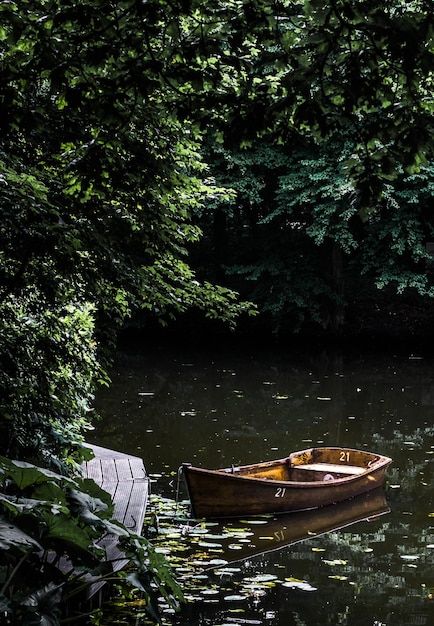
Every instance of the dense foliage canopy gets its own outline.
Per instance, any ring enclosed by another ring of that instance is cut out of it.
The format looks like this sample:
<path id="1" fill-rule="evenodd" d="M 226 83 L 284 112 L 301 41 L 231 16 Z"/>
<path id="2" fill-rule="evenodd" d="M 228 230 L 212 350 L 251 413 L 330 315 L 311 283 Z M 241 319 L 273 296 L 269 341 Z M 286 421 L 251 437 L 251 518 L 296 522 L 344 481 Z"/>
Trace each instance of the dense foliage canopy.
<path id="1" fill-rule="evenodd" d="M 348 308 L 359 309 L 360 329 L 374 302 L 380 303 L 379 289 L 387 289 L 388 297 L 405 293 L 414 298 L 430 300 L 434 294 L 431 254 L 425 244 L 434 240 L 432 204 L 434 178 L 432 164 L 421 167 L 417 173 L 401 174 L 387 182 L 368 215 L 362 210 L 355 182 L 348 174 L 347 164 L 354 150 L 354 142 L 347 137 L 335 137 L 320 146 L 309 142 L 295 142 L 291 145 L 275 146 L 263 141 L 241 151 L 214 145 L 208 157 L 219 184 L 235 190 L 235 198 L 217 201 L 198 211 L 197 218 L 205 236 L 196 261 L 208 275 L 237 286 L 245 296 L 257 303 L 260 311 L 269 315 L 272 328 L 278 332 L 316 326 L 336 331 L 344 329 L 351 316 Z"/>
<path id="2" fill-rule="evenodd" d="M 2 3 L 0 105 L 2 130 L 1 157 L 2 254 L 0 263 L 4 330 L 2 381 L 4 451 L 10 454 L 32 447 L 42 450 L 59 435 L 66 444 L 74 438 L 88 408 L 89 395 L 96 378 L 104 379 L 97 365 L 102 348 L 112 344 L 115 332 L 133 307 L 141 306 L 166 317 L 196 304 L 208 315 L 232 320 L 246 305 L 237 304 L 233 292 L 196 281 L 184 258 L 186 247 L 200 235 L 189 215 L 224 192 L 213 185 L 200 154 L 201 138 L 206 129 L 213 142 L 247 146 L 258 137 L 286 147 L 302 134 L 311 141 L 350 133 L 352 152 L 335 167 L 331 148 L 328 163 L 342 181 L 297 200 L 302 216 L 289 218 L 307 227 L 306 233 L 317 243 L 324 242 L 332 208 L 317 205 L 315 193 L 351 206 L 337 210 L 332 238 L 345 248 L 356 244 L 346 225 L 352 213 L 368 215 L 375 211 L 380 230 L 389 227 L 389 215 L 380 215 L 378 198 L 388 193 L 384 183 L 395 178 L 403 167 L 410 172 L 426 159 L 432 127 L 432 12 L 424 0 L 388 2 L 381 6 L 368 0 L 324 2 L 174 2 L 125 0 L 121 2 L 40 0 Z M 282 181 L 278 205 L 268 210 L 268 224 L 294 205 L 281 200 L 289 189 L 312 184 L 312 168 L 322 167 L 317 147 L 311 155 L 289 155 L 289 161 L 303 163 L 300 173 L 291 167 Z M 389 246 L 387 233 L 379 233 L 367 264 Z M 309 268 L 317 297 L 326 291 L 322 280 Z M 297 293 L 298 269 L 284 277 Z M 350 198 L 352 185 L 358 201 Z"/>

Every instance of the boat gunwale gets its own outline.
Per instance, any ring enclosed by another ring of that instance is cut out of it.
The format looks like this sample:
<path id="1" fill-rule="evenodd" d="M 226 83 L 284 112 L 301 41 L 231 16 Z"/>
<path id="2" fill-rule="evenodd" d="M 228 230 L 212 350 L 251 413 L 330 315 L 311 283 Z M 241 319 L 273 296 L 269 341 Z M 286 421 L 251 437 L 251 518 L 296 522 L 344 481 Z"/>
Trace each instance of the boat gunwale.
<path id="1" fill-rule="evenodd" d="M 224 468 L 216 469 L 207 469 L 198 467 L 188 464 L 184 464 L 184 473 L 195 472 L 220 477 L 226 480 L 228 479 L 243 480 L 249 483 L 256 483 L 261 485 L 278 486 L 282 486 L 288 488 L 311 488 L 328 487 L 332 489 L 338 485 L 356 481 L 362 479 L 368 475 L 388 466 L 392 463 L 392 459 L 386 456 L 374 453 L 349 448 L 337 447 L 327 447 L 322 449 L 361 453 L 378 457 L 374 464 L 367 468 L 361 473 L 345 476 L 341 478 L 337 478 L 332 481 L 328 480 L 316 481 L 288 481 L 246 476 L 238 473 L 231 473 Z M 290 461 L 291 457 L 322 448 L 308 448 L 308 449 L 297 451 L 292 453 L 287 457 L 271 461 L 243 466 L 239 466 L 240 469 L 259 467 L 269 467 L 275 464 L 283 463 Z"/>

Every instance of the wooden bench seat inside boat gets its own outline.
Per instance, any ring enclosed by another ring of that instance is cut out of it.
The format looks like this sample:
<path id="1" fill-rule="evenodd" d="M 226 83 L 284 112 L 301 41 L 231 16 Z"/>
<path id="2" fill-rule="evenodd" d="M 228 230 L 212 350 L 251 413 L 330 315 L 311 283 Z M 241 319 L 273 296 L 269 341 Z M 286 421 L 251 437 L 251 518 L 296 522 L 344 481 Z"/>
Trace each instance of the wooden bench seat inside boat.
<path id="1" fill-rule="evenodd" d="M 355 475 L 362 474 L 366 469 L 362 467 L 355 466 L 349 465 L 331 464 L 325 463 L 313 463 L 311 464 L 304 464 L 296 465 L 293 469 L 300 470 L 304 470 L 322 472 L 334 473 L 351 475 Z"/>

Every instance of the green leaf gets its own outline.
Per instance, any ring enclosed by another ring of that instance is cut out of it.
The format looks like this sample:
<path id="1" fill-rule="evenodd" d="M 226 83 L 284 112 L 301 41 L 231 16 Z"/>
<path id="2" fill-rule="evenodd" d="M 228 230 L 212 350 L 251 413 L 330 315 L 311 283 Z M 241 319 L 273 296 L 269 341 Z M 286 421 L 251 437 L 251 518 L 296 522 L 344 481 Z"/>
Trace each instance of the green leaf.
<path id="1" fill-rule="evenodd" d="M 34 539 L 15 525 L 2 517 L 0 517 L 0 550 L 3 550 L 7 551 L 15 548 L 21 551 L 29 551 L 42 550 L 41 545 Z"/>
<path id="2" fill-rule="evenodd" d="M 73 484 L 73 480 L 55 473 L 47 469 L 41 468 L 26 462 L 15 460 L 10 460 L 4 457 L 0 457 L 0 468 L 6 476 L 13 480 L 19 489 L 24 489 L 30 486 L 48 482 L 52 480 L 61 481 Z"/>

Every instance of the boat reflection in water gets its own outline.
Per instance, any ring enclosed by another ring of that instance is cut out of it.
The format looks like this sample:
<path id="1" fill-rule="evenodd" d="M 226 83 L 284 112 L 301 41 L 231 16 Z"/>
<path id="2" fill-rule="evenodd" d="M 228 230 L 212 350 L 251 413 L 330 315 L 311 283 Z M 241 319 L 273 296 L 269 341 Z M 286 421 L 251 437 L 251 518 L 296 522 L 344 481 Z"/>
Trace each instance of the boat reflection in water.
<path id="1" fill-rule="evenodd" d="M 224 553 L 220 556 L 228 562 L 238 561 L 278 549 L 334 531 L 340 530 L 358 522 L 367 521 L 372 521 L 390 512 L 385 496 L 383 488 L 379 488 L 370 492 L 342 502 L 317 509 L 280 515 L 272 518 L 263 523 L 256 525 L 260 518 L 252 519 L 249 527 L 249 519 L 242 526 L 251 533 L 249 537 L 250 543 L 239 543 L 239 548 L 235 552 L 227 547 L 223 546 Z M 230 527 L 226 526 L 226 531 L 230 531 Z M 237 529 L 241 524 L 237 523 Z"/>

